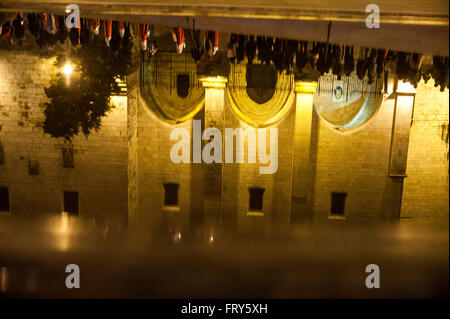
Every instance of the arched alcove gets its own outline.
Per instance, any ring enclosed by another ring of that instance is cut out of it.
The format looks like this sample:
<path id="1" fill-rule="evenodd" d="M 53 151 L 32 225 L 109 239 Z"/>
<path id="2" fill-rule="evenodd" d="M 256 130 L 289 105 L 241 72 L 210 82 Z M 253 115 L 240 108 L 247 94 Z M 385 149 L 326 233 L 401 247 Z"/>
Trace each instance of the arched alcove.
<path id="1" fill-rule="evenodd" d="M 278 74 L 272 65 L 266 65 L 256 64 L 251 66 L 244 63 L 235 64 L 231 68 L 229 77 L 227 93 L 230 104 L 233 110 L 241 120 L 254 127 L 264 127 L 272 125 L 283 119 L 291 109 L 294 104 L 295 99 L 293 75 Z"/>
<path id="2" fill-rule="evenodd" d="M 147 54 L 142 56 L 140 86 L 141 90 L 141 94 L 149 109 L 160 118 L 170 123 L 180 123 L 190 119 L 203 107 L 205 96 L 204 89 L 197 76 L 197 68 L 195 62 L 189 53 L 179 54 L 175 52 L 157 52 L 150 60 Z"/>
<path id="3" fill-rule="evenodd" d="M 317 89 L 314 95 L 314 109 L 322 119 L 330 126 L 339 131 L 347 131 L 356 128 L 365 123 L 374 115 L 379 108 L 383 100 L 383 77 L 375 79 L 372 83 L 368 83 L 367 77 L 361 80 L 355 75 L 344 77 L 339 81 L 335 75 L 324 75 L 319 78 Z"/>
<path id="4" fill-rule="evenodd" d="M 190 78 L 189 74 L 181 73 L 183 74 L 177 74 L 177 78 L 176 83 L 177 93 L 179 97 L 183 98 L 187 98 L 189 94 L 190 86 Z"/>

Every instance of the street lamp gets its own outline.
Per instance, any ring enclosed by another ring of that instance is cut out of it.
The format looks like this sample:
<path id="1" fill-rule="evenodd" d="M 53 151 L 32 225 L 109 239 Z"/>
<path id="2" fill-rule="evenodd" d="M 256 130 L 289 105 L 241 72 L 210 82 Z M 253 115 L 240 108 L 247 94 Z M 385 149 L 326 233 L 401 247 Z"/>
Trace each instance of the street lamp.
<path id="1" fill-rule="evenodd" d="M 71 64 L 69 62 L 64 65 L 62 71 L 63 69 L 63 72 L 66 76 L 70 76 L 73 72 L 73 68 Z"/>

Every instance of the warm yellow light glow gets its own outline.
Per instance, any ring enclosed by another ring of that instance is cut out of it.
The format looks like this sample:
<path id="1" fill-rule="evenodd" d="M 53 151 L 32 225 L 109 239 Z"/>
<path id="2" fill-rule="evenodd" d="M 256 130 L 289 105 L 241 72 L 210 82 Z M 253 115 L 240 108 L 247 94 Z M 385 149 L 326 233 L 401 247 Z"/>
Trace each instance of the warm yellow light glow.
<path id="1" fill-rule="evenodd" d="M 127 101 L 127 96 L 111 96 L 110 99 L 110 104 L 114 106 L 119 110 L 125 109 L 126 111 Z"/>
<path id="2" fill-rule="evenodd" d="M 65 251 L 68 249 L 69 243 L 69 237 L 70 233 L 69 226 L 69 217 L 68 213 L 63 211 L 61 214 L 60 220 L 59 229 L 57 229 L 58 237 L 57 245 L 60 251 Z"/>
<path id="3" fill-rule="evenodd" d="M 397 86 L 397 93 L 409 94 L 413 94 L 416 93 L 416 90 L 413 85 L 409 82 L 398 81 Z"/>
<path id="4" fill-rule="evenodd" d="M 60 233 L 65 234 L 68 232 L 68 227 L 69 217 L 67 212 L 63 211 L 61 215 Z"/>
<path id="5" fill-rule="evenodd" d="M 226 90 L 229 103 L 232 109 L 240 119 L 250 126 L 261 128 L 271 126 L 285 118 L 286 116 L 294 106 L 295 92 L 292 90 L 293 82 L 291 77 L 282 75 L 284 76 L 278 76 L 276 88 L 274 94 L 269 100 L 262 104 L 255 102 L 248 94 L 246 90 Z"/>
<path id="6" fill-rule="evenodd" d="M 305 94 L 314 94 L 316 90 L 317 86 L 317 82 L 311 82 L 297 81 L 295 84 L 295 91 L 296 93 Z"/>
<path id="7" fill-rule="evenodd" d="M 179 243 L 181 240 L 181 232 L 178 232 L 174 234 L 173 237 L 173 242 L 175 243 Z"/>
<path id="8" fill-rule="evenodd" d="M 8 280 L 7 268 L 5 267 L 1 267 L 0 274 L 0 291 L 3 293 L 7 292 L 7 278 Z"/>
<path id="9" fill-rule="evenodd" d="M 264 215 L 264 213 L 262 212 L 252 211 L 250 211 L 245 214 L 248 216 L 256 216 L 263 217 Z"/>
<path id="10" fill-rule="evenodd" d="M 73 72 L 73 68 L 71 64 L 70 63 L 66 63 L 63 68 L 63 72 L 66 76 L 70 76 Z"/>
<path id="11" fill-rule="evenodd" d="M 227 78 L 226 78 L 222 76 L 217 76 L 215 77 L 203 77 L 199 78 L 200 82 L 202 82 L 203 87 L 214 88 L 225 88 L 227 81 L 228 81 Z"/>

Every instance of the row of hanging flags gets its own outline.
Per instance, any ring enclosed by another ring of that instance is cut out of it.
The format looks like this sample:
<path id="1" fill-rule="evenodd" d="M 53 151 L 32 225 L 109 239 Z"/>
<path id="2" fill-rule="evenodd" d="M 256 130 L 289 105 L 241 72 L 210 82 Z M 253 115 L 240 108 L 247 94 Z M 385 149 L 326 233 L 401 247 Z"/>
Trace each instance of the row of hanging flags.
<path id="1" fill-rule="evenodd" d="M 449 57 L 433 56 L 433 64 L 423 67 L 423 54 L 399 52 L 389 50 L 379 49 L 360 48 L 359 57 L 354 57 L 352 46 L 327 43 L 299 41 L 261 36 L 251 36 L 231 34 L 227 49 L 227 56 L 231 62 L 242 62 L 246 56 L 250 65 L 255 57 L 265 64 L 272 64 L 280 72 L 292 73 L 295 64 L 299 71 L 309 69 L 317 71 L 322 75 L 331 72 L 338 77 L 338 81 L 344 75 L 356 74 L 361 80 L 367 76 L 369 84 L 388 72 L 388 65 L 395 63 L 395 71 L 399 79 L 410 81 L 415 87 L 422 78 L 426 82 L 432 77 L 435 81 L 435 87 L 440 86 L 442 91 L 449 86 Z M 77 21 L 78 28 L 67 29 L 65 23 L 66 16 L 43 13 L 28 13 L 26 18 L 21 11 L 16 17 L 0 26 L 0 36 L 12 42 L 16 39 L 23 39 L 25 35 L 25 24 L 36 39 L 38 45 L 55 44 L 58 40 L 63 44 L 68 36 L 72 45 L 85 45 L 92 41 L 94 36 L 100 34 L 102 25 L 106 45 L 116 52 L 121 47 L 127 49 L 131 48 L 132 38 L 129 22 L 82 18 Z M 191 38 L 191 54 L 194 60 L 198 61 L 205 55 L 212 57 L 218 51 L 219 43 L 219 33 L 215 31 L 206 31 L 201 41 L 200 31 L 195 29 L 195 20 L 188 30 Z M 148 24 L 139 24 L 139 36 L 142 51 L 154 55 L 158 50 L 155 38 L 154 25 Z M 186 47 L 185 28 L 175 26 L 172 30 L 172 37 L 177 51 L 180 55 Z"/>
<path id="2" fill-rule="evenodd" d="M 131 42 L 131 38 L 130 24 L 123 21 L 119 21 L 81 18 L 74 24 L 79 26 L 68 30 L 65 24 L 66 16 L 43 13 L 29 13 L 25 19 L 21 11 L 15 18 L 0 25 L 0 37 L 4 38 L 8 38 L 11 43 L 16 39 L 24 39 L 25 35 L 25 20 L 26 18 L 29 30 L 37 39 L 38 44 L 42 45 L 46 42 L 51 45 L 55 44 L 58 40 L 63 43 L 68 35 L 73 45 L 84 44 L 89 43 L 90 33 L 98 36 L 102 25 L 106 44 L 109 48 L 114 42 L 125 38 Z M 139 24 L 139 34 L 142 51 L 149 51 L 153 56 L 158 49 L 156 43 L 154 35 L 154 25 L 148 24 Z M 218 31 L 206 31 L 202 47 L 209 55 L 213 55 L 218 51 L 219 35 Z M 186 46 L 184 28 L 180 27 L 172 27 L 172 36 L 176 47 L 176 51 L 181 54 Z M 200 50 L 200 42 L 198 32 L 193 29 L 194 50 Z"/>
<path id="3" fill-rule="evenodd" d="M 141 49 L 144 51 L 149 51 L 153 56 L 157 50 L 157 46 L 154 37 L 154 25 L 144 24 L 139 24 L 139 33 L 141 45 Z M 210 56 L 214 55 L 218 51 L 219 45 L 219 32 L 215 31 L 206 31 L 203 43 L 203 47 Z M 172 27 L 172 37 L 175 44 L 177 53 L 181 54 L 186 46 L 185 37 L 185 32 L 183 27 Z M 198 35 L 197 39 L 193 36 L 194 51 L 200 49 L 199 37 Z M 190 33 L 197 33 L 195 29 Z"/>

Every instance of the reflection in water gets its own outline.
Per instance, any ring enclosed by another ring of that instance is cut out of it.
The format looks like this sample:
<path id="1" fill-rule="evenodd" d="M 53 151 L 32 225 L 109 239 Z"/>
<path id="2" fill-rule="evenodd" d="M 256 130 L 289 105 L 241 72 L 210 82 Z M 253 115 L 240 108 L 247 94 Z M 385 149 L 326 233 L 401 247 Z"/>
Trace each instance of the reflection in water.
<path id="1" fill-rule="evenodd" d="M 3 293 L 7 292 L 7 268 L 5 267 L 1 267 L 1 292 Z"/>
<path id="2" fill-rule="evenodd" d="M 177 234 L 176 232 L 173 239 L 174 243 L 178 243 L 181 242 L 181 232 L 177 232 Z"/>
<path id="3" fill-rule="evenodd" d="M 69 244 L 68 239 L 69 241 L 69 217 L 67 212 L 62 212 L 59 233 L 60 239 L 59 244 L 59 248 L 63 251 L 67 250 Z"/>
<path id="4" fill-rule="evenodd" d="M 240 236 L 223 230 L 219 240 L 210 229 L 206 230 L 206 242 L 191 234 L 174 233 L 172 242 L 139 239 L 131 230 L 105 233 L 102 226 L 72 218 L 66 214 L 30 221 L 7 218 L 0 220 L 0 288 L 3 296 L 58 297 L 176 297 L 180 298 L 199 297 L 344 298 L 373 298 L 448 297 L 448 222 L 440 222 L 440 226 L 420 226 L 408 221 L 389 223 L 368 223 L 360 224 L 335 221 L 323 224 L 302 224 L 268 236 L 255 231 Z M 366 274 L 363 269 L 372 262 L 380 266 L 382 289 L 376 291 L 368 290 L 364 284 Z M 80 266 L 81 278 L 81 289 L 68 291 L 65 286 L 65 265 L 75 263 Z"/>
<path id="5" fill-rule="evenodd" d="M 56 237 L 54 242 L 58 250 L 62 251 L 66 251 L 69 247 L 69 241 L 72 227 L 74 223 L 78 220 L 74 217 L 69 216 L 68 212 L 62 212 L 60 216 L 55 216 L 49 217 L 49 226 L 48 228 L 50 233 Z"/>

